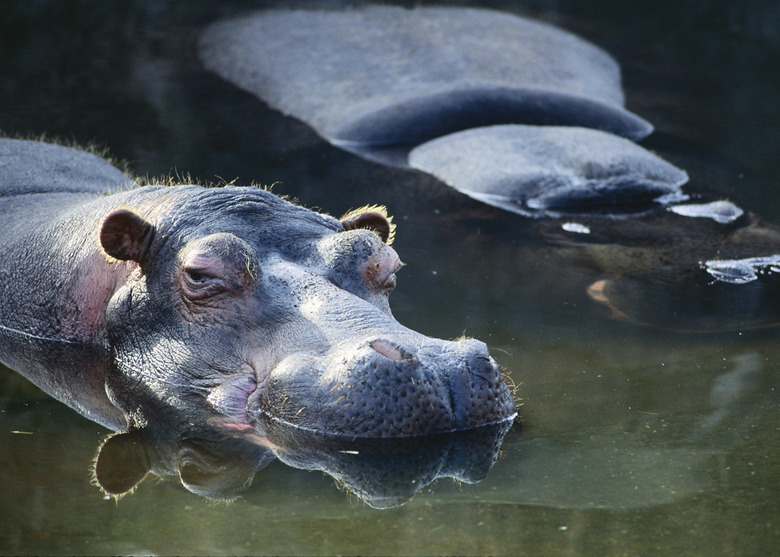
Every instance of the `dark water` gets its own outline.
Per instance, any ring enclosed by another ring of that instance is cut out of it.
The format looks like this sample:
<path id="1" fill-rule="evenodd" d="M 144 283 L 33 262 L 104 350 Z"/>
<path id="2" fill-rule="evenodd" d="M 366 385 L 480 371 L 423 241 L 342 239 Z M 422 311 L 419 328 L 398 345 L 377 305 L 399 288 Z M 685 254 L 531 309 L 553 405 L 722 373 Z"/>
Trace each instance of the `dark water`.
<path id="1" fill-rule="evenodd" d="M 190 174 L 203 180 L 278 183 L 274 190 L 336 215 L 367 203 L 386 203 L 399 225 L 395 247 L 406 263 L 391 303 L 400 322 L 434 336 L 453 338 L 464 333 L 485 340 L 520 390 L 523 431 L 508 434 L 502 457 L 486 480 L 473 486 L 441 480 L 401 508 L 375 511 L 338 488 L 330 477 L 273 463 L 261 472 L 242 500 L 225 506 L 197 497 L 171 481 L 149 481 L 115 504 L 90 485 L 90 465 L 105 430 L 42 394 L 10 371 L 0 372 L 0 552 L 8 554 L 241 553 L 323 554 L 766 555 L 776 552 L 780 538 L 780 351 L 776 328 L 684 335 L 613 320 L 584 294 L 596 276 L 536 243 L 523 218 L 486 208 L 417 173 L 374 165 L 328 146 L 303 125 L 268 110 L 254 98 L 201 71 L 193 55 L 197 29 L 213 19 L 273 2 L 35 2 L 0 3 L 0 131 L 11 136 L 47 135 L 106 145 L 138 175 Z M 658 131 L 642 144 L 690 172 L 691 188 L 715 191 L 770 222 L 780 225 L 780 102 L 780 5 L 776 2 L 537 1 L 480 3 L 549 21 L 585 37 L 611 52 L 622 65 L 628 108 L 655 124 Z"/>

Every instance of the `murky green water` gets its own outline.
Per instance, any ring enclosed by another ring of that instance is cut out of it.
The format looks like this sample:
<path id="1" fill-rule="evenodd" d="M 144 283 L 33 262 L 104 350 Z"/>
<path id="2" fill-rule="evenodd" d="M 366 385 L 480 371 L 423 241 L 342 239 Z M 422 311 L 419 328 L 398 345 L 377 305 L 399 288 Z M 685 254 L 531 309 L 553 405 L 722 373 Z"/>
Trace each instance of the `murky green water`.
<path id="1" fill-rule="evenodd" d="M 200 178 L 279 183 L 274 190 L 335 214 L 368 203 L 386 203 L 400 225 L 395 246 L 406 263 L 391 301 L 398 321 L 436 337 L 453 338 L 464 333 L 484 340 L 519 388 L 523 429 L 508 435 L 502 456 L 487 479 L 473 486 L 441 480 L 403 507 L 378 512 L 340 490 L 328 476 L 273 464 L 261 472 L 242 500 L 228 505 L 206 501 L 170 481 L 148 481 L 116 504 L 90 485 L 90 465 L 105 430 L 38 392 L 10 371 L 0 371 L 0 553 L 316 554 L 770 555 L 780 544 L 780 354 L 778 330 L 736 330 L 714 334 L 679 334 L 612 320 L 584 292 L 597 277 L 534 241 L 524 219 L 481 206 L 416 173 L 379 167 L 327 146 L 304 126 L 267 110 L 261 103 L 200 70 L 192 55 L 196 28 L 221 15 L 270 2 L 95 3 L 42 1 L 0 3 L 0 131 L 12 136 L 42 133 L 107 145 L 139 175 L 187 172 Z M 608 49 L 622 64 L 629 108 L 657 125 L 657 131 L 644 144 L 691 173 L 691 187 L 717 191 L 772 223 L 780 223 L 777 177 L 780 170 L 780 10 L 775 2 L 577 2 L 535 1 L 488 4 L 554 22 Z"/>

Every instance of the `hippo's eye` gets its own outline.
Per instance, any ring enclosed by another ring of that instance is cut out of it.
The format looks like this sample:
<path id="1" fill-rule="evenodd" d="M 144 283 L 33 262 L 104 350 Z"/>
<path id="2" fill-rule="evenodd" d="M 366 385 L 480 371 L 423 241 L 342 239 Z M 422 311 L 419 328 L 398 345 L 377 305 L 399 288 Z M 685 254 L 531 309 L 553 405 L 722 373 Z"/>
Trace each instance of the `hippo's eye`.
<path id="1" fill-rule="evenodd" d="M 186 277 L 189 282 L 196 284 L 203 284 L 212 280 L 219 280 L 207 272 L 206 270 L 197 268 L 185 268 L 184 271 Z"/>
<path id="2" fill-rule="evenodd" d="M 198 311 L 198 308 L 211 307 L 225 303 L 232 297 L 246 295 L 254 291 L 260 272 L 257 262 L 257 256 L 251 246 L 241 239 L 229 233 L 216 233 L 194 241 L 182 249 L 176 273 L 177 286 L 185 305 L 181 306 L 184 311 Z"/>
<path id="3" fill-rule="evenodd" d="M 225 282 L 220 278 L 215 276 L 205 269 L 197 267 L 190 267 L 188 266 L 183 268 L 182 277 L 182 281 L 186 295 L 193 300 L 198 300 L 213 296 L 225 290 Z"/>
<path id="4" fill-rule="evenodd" d="M 198 270 L 194 269 L 185 269 L 185 273 L 186 273 L 189 280 L 194 283 L 202 283 L 206 281 L 209 277 L 204 273 Z"/>

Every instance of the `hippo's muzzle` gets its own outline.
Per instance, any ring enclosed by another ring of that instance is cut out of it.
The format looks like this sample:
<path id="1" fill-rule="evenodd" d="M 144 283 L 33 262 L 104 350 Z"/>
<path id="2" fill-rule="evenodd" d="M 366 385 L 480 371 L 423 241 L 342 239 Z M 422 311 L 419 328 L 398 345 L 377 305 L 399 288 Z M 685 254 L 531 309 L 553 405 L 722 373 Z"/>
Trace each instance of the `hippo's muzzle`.
<path id="1" fill-rule="evenodd" d="M 388 337 L 363 340 L 350 346 L 337 345 L 323 358 L 295 355 L 283 360 L 270 375 L 261 395 L 256 417 L 282 422 L 308 430 L 355 437 L 404 437 L 457 431 L 513 419 L 516 414 L 516 405 L 509 390 L 502 380 L 500 369 L 483 343 L 472 339 L 450 342 L 426 338 L 422 341 Z"/>

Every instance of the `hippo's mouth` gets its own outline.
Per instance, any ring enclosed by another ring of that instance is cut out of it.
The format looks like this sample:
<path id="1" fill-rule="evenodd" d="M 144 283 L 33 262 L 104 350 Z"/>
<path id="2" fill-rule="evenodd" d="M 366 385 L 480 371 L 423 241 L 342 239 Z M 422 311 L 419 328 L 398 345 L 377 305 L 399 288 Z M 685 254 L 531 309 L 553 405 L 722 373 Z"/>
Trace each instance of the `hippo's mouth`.
<path id="1" fill-rule="evenodd" d="M 428 339 L 422 344 L 413 345 L 400 339 L 374 338 L 364 340 L 348 349 L 339 345 L 323 359 L 300 354 L 287 357 L 272 371 L 264 385 L 249 399 L 249 416 L 260 426 L 268 420 L 313 432 L 363 438 L 389 438 L 425 435 L 457 431 L 514 420 L 517 406 L 502 378 L 499 366 L 488 354 L 484 344 L 475 340 L 448 342 Z"/>

